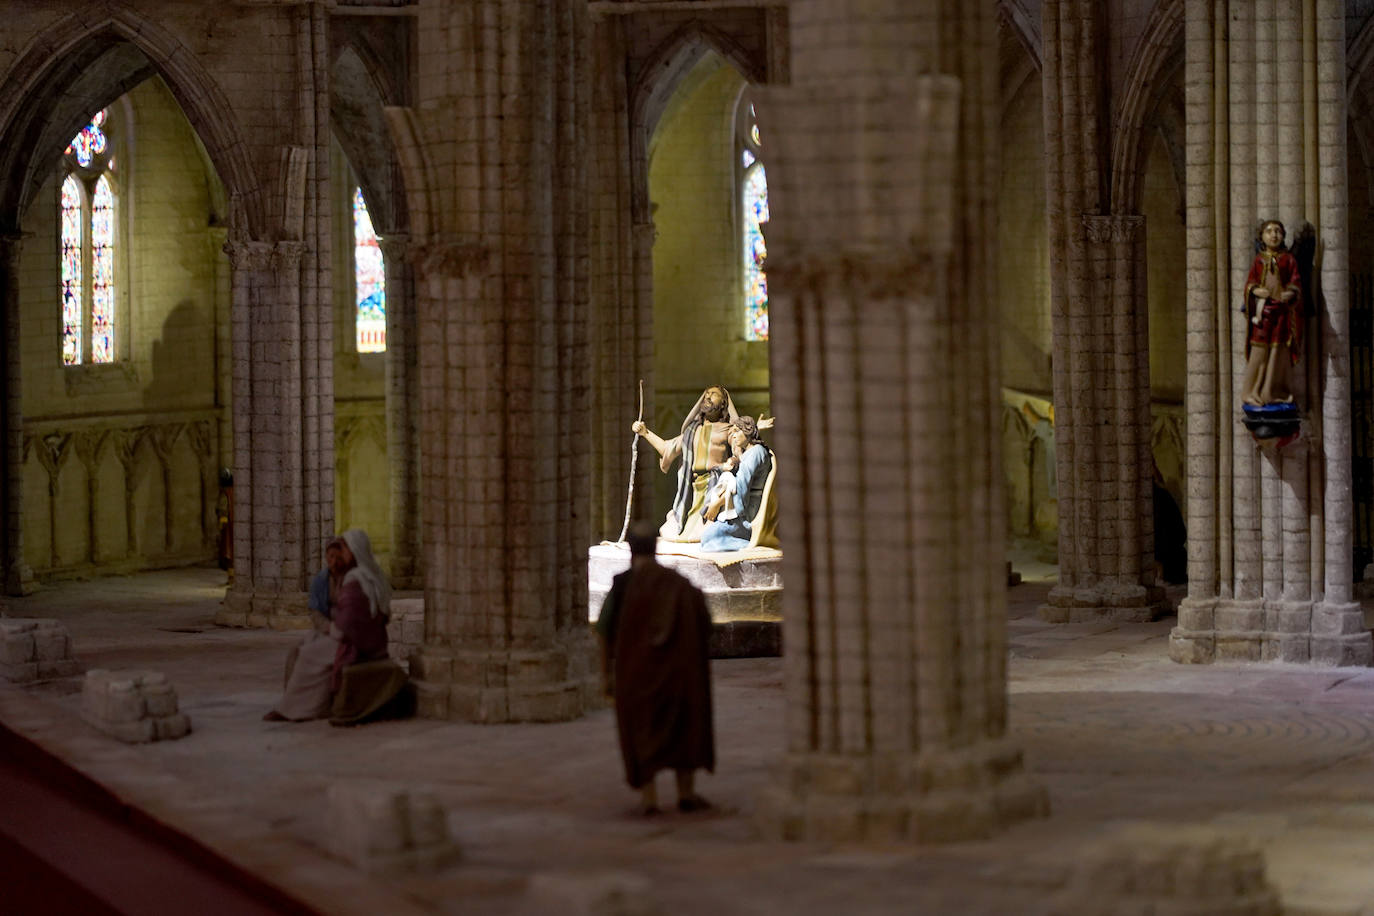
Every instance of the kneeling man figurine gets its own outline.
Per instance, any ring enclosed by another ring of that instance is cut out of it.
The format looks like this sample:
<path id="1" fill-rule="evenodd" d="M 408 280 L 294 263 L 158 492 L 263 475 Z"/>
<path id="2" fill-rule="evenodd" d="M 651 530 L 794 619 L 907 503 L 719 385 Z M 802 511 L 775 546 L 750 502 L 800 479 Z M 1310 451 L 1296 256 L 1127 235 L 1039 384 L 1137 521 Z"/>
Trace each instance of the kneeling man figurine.
<path id="1" fill-rule="evenodd" d="M 695 769 L 715 770 L 709 665 L 711 622 L 703 593 L 678 573 L 656 563 L 657 532 L 653 524 L 642 520 L 631 527 L 628 536 L 632 559 L 630 569 L 615 577 L 596 625 L 603 642 L 602 670 L 607 693 L 614 698 L 619 739 L 628 784 L 641 791 L 642 810 L 645 815 L 659 814 L 655 780 L 658 770 L 672 769 L 676 776 L 679 809 L 686 812 L 709 808 L 709 803 L 694 791 Z"/>

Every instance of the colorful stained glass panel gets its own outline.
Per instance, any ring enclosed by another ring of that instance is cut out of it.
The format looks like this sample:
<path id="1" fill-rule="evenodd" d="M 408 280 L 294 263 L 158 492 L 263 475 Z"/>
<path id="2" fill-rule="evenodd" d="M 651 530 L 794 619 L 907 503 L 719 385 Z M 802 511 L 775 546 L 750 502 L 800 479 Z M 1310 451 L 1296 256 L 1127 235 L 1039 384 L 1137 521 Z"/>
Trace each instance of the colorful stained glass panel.
<path id="1" fill-rule="evenodd" d="M 355 189 L 353 204 L 354 226 L 354 256 L 356 299 L 356 342 L 358 352 L 383 352 L 386 348 L 385 275 L 383 258 L 361 189 Z"/>
<path id="2" fill-rule="evenodd" d="M 80 364 L 82 360 L 82 334 L 83 326 L 82 303 L 83 234 L 82 201 L 83 191 L 75 176 L 68 175 L 61 187 L 61 281 L 63 330 L 62 337 L 62 358 L 64 366 Z"/>
<path id="3" fill-rule="evenodd" d="M 89 167 L 94 159 L 105 151 L 107 144 L 107 138 L 101 128 L 106 119 L 106 110 L 97 111 L 90 123 L 71 141 L 66 151 L 67 155 L 73 155 L 82 167 Z"/>
<path id="4" fill-rule="evenodd" d="M 746 340 L 767 340 L 769 335 L 767 278 L 764 269 L 766 258 L 766 246 L 761 226 L 769 220 L 767 181 L 763 163 L 757 163 L 746 174 L 744 191 L 744 276 L 746 315 Z"/>
<path id="5" fill-rule="evenodd" d="M 114 198 L 108 177 L 102 176 L 97 183 L 91 207 L 92 281 L 91 333 L 91 359 L 93 363 L 107 363 L 114 361 L 114 300 L 115 296 L 114 273 Z"/>

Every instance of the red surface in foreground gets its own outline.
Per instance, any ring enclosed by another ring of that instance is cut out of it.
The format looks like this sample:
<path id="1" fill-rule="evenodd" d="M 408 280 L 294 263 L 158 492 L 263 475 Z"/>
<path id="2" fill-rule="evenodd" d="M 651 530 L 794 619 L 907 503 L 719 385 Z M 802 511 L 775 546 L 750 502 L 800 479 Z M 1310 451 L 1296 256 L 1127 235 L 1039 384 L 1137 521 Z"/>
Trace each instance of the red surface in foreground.
<path id="1" fill-rule="evenodd" d="M 65 914 L 181 914 L 193 912 L 198 916 L 255 916 L 259 914 L 316 914 L 313 910 L 212 852 L 189 837 L 135 809 L 42 748 L 0 725 L 0 913 L 10 916 Z"/>

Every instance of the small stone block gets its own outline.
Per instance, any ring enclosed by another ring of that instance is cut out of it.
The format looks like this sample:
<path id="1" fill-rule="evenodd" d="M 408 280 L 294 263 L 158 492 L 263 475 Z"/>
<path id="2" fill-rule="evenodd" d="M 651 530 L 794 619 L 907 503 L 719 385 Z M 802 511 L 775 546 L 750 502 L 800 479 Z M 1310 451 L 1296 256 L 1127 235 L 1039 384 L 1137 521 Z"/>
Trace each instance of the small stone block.
<path id="1" fill-rule="evenodd" d="M 15 665 L 21 665 L 34 660 L 35 646 L 33 635 L 29 633 L 15 633 L 6 635 L 0 641 L 0 664 Z"/>
<path id="2" fill-rule="evenodd" d="M 367 872 L 394 872 L 408 870 L 432 870 L 458 858 L 458 847 L 450 841 L 445 813 L 432 792 L 423 789 L 411 790 L 385 784 L 384 783 L 338 783 L 330 787 L 327 794 L 330 824 L 327 844 L 332 852 Z"/>
<path id="3" fill-rule="evenodd" d="M 38 665 L 33 661 L 20 664 L 12 664 L 0 663 L 0 676 L 11 682 L 22 683 L 37 680 L 39 676 Z"/>
<path id="4" fill-rule="evenodd" d="M 54 661 L 66 658 L 69 654 L 69 644 L 67 634 L 63 632 L 44 630 L 37 630 L 34 635 L 34 653 L 36 661 Z"/>
<path id="5" fill-rule="evenodd" d="M 145 686 L 142 690 L 148 715 L 156 717 L 165 717 L 175 715 L 178 707 L 177 696 L 170 686 L 165 683 Z"/>
<path id="6" fill-rule="evenodd" d="M 78 661 L 69 657 L 53 661 L 37 661 L 38 677 L 43 679 L 69 677 L 80 673 L 82 667 Z"/>
<path id="7" fill-rule="evenodd" d="M 171 740 L 183 737 L 191 731 L 189 717 L 182 713 L 149 719 L 154 723 L 154 740 Z"/>
<path id="8" fill-rule="evenodd" d="M 190 730 L 189 718 L 178 712 L 175 691 L 162 673 L 149 671 L 114 671 L 95 669 L 88 672 L 83 685 L 82 716 L 89 724 L 108 735 L 127 742 L 143 742 L 184 737 Z"/>

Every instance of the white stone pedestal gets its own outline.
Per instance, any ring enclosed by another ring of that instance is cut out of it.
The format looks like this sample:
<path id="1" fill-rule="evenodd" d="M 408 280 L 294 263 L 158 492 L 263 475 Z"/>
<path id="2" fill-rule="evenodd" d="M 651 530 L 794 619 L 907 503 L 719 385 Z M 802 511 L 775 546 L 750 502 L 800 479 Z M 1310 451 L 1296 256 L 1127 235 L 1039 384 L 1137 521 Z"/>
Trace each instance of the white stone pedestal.
<path id="1" fill-rule="evenodd" d="M 681 574 L 704 592 L 713 623 L 711 648 L 713 658 L 775 656 L 781 654 L 780 626 L 782 618 L 782 552 L 778 550 L 755 550 L 747 552 L 739 561 L 722 566 L 711 557 L 730 557 L 726 554 L 702 554 L 696 544 L 680 544 L 659 539 L 657 562 Z M 595 622 L 615 576 L 629 568 L 630 555 L 627 543 L 603 543 L 588 550 L 588 571 L 589 619 Z"/>

